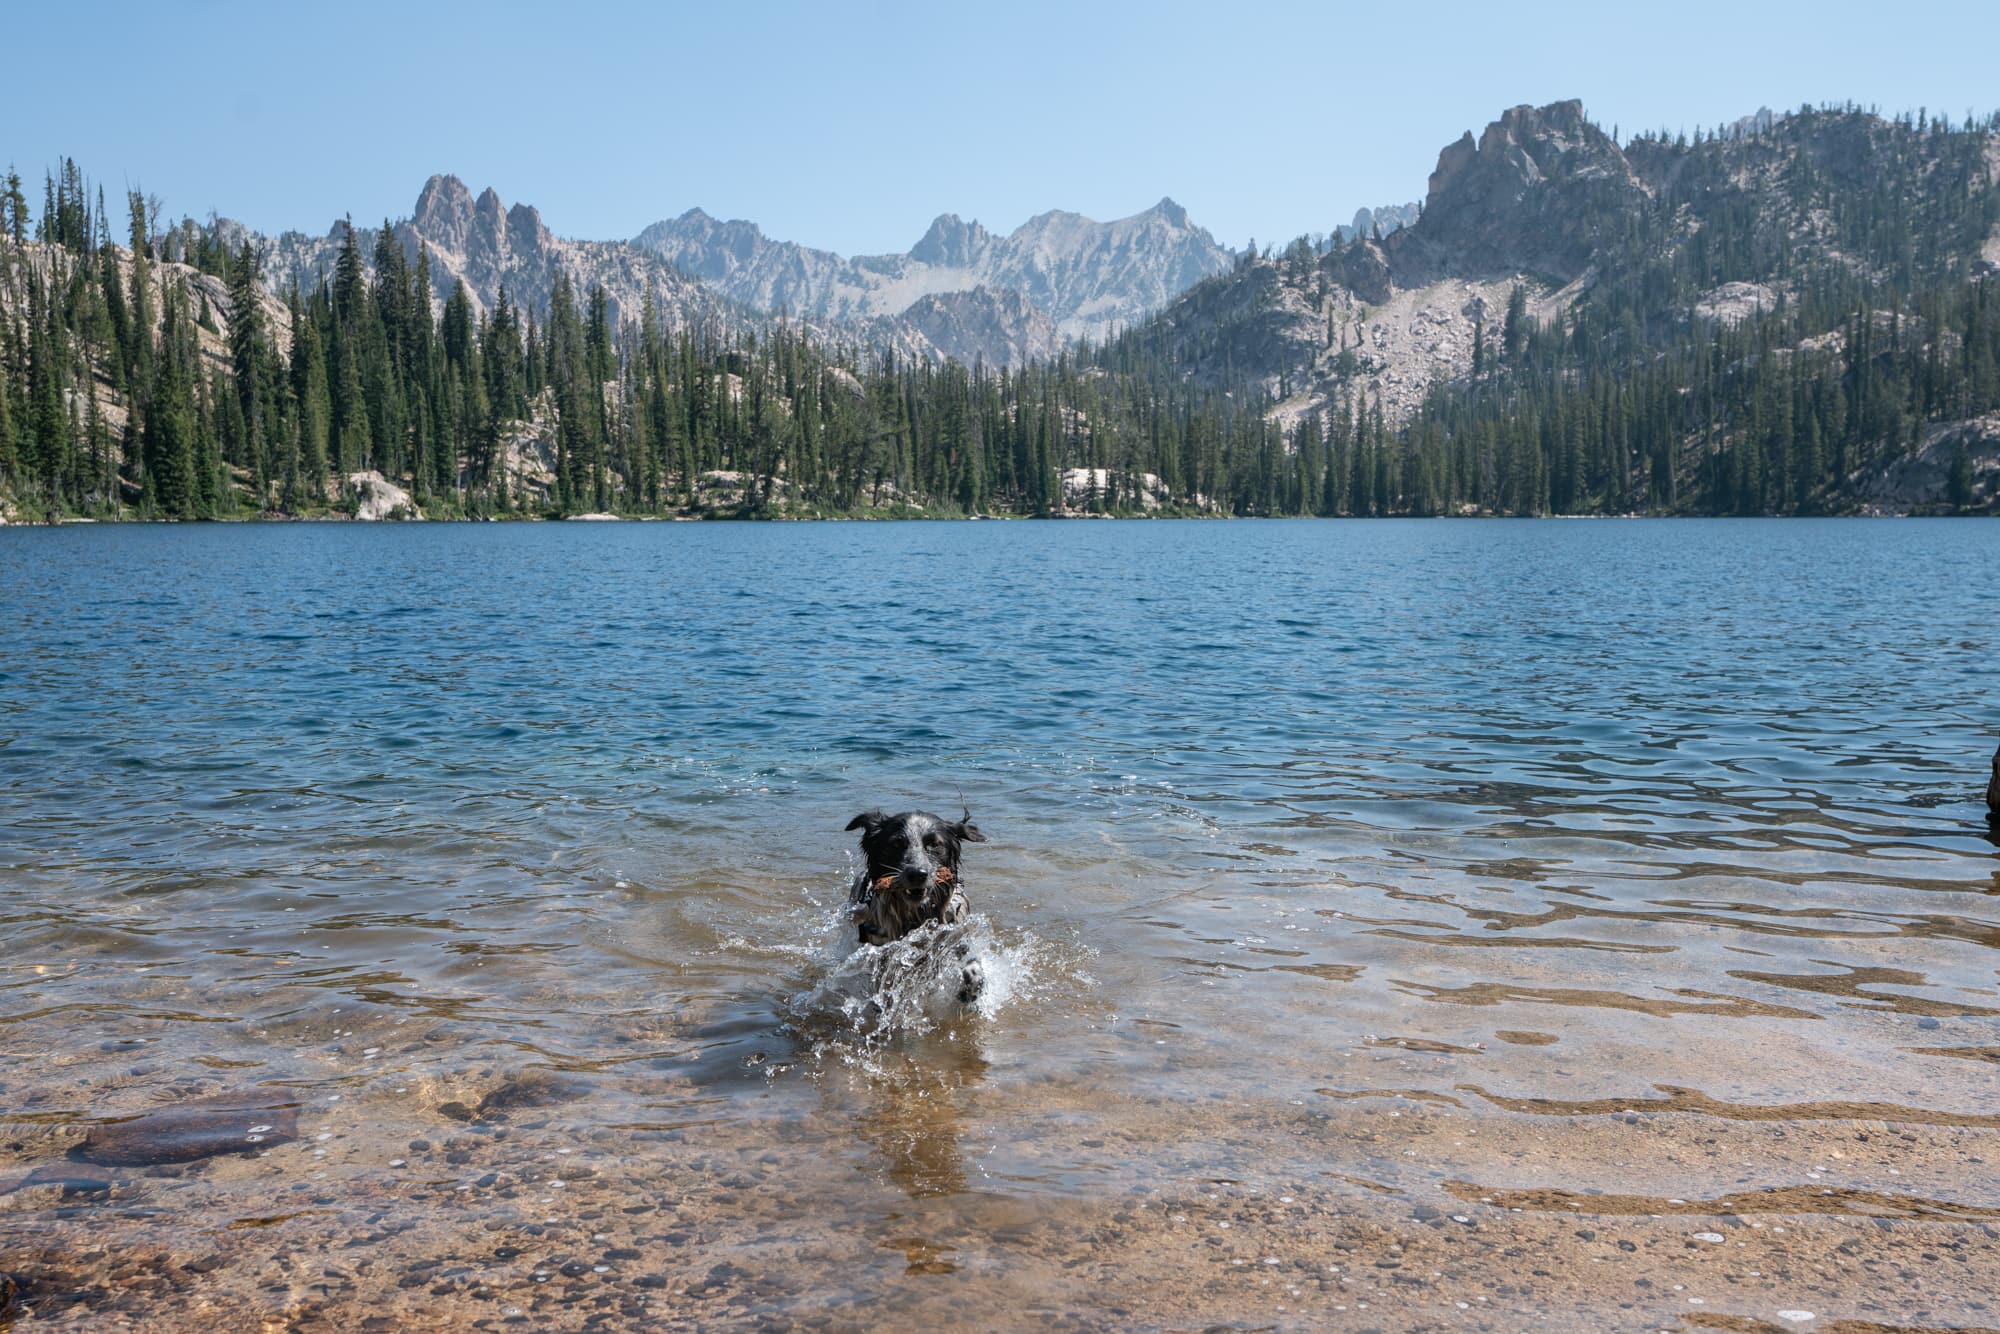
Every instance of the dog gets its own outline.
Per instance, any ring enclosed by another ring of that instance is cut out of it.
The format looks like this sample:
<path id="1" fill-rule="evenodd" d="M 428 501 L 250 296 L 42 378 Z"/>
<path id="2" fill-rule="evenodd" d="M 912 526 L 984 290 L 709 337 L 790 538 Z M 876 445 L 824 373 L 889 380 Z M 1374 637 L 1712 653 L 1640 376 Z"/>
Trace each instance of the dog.
<path id="1" fill-rule="evenodd" d="M 1996 749 L 1992 764 L 1991 775 L 1985 794 L 1989 812 L 1989 822 L 1994 828 L 1996 832 L 2000 832 L 2000 749 Z"/>
<path id="2" fill-rule="evenodd" d="M 970 911 L 959 870 L 962 844 L 987 841 L 966 810 L 958 822 L 928 812 L 914 811 L 888 815 L 875 808 L 855 817 L 846 827 L 847 831 L 861 830 L 861 847 L 866 864 L 856 875 L 850 890 L 850 911 L 862 944 L 880 946 L 906 937 L 930 924 L 955 925 L 965 921 Z M 963 963 L 958 1000 L 966 1005 L 975 1002 L 984 986 L 983 969 L 960 942 L 952 946 Z"/>

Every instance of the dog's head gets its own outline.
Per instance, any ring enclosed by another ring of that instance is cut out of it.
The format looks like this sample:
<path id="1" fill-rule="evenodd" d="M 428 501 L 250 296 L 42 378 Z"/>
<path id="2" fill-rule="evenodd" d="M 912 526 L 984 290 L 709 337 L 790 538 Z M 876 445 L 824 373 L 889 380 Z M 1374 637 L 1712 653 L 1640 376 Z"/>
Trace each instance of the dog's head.
<path id="1" fill-rule="evenodd" d="M 982 832 L 970 822 L 969 811 L 955 822 L 931 813 L 918 811 L 887 815 L 877 809 L 856 816 L 845 828 L 862 831 L 861 846 L 867 861 L 867 878 L 872 885 L 888 881 L 893 888 L 912 895 L 926 895 L 941 882 L 957 880 L 962 843 L 986 841 Z"/>

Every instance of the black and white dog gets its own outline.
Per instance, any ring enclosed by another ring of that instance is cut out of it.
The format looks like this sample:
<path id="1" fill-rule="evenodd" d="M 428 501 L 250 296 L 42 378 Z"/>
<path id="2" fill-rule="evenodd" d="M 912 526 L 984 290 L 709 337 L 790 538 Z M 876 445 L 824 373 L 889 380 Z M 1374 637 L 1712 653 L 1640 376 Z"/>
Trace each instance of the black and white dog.
<path id="1" fill-rule="evenodd" d="M 851 914 L 862 944 L 880 946 L 903 938 L 933 923 L 946 927 L 964 922 L 970 913 L 959 870 L 962 844 L 986 841 L 984 834 L 970 822 L 969 810 L 956 822 L 928 812 L 915 811 L 889 815 L 872 809 L 854 818 L 845 828 L 860 831 L 865 865 L 856 875 L 850 891 Z M 969 957 L 962 942 L 952 946 L 964 963 L 958 999 L 968 1005 L 977 999 L 985 981 L 979 961 Z"/>

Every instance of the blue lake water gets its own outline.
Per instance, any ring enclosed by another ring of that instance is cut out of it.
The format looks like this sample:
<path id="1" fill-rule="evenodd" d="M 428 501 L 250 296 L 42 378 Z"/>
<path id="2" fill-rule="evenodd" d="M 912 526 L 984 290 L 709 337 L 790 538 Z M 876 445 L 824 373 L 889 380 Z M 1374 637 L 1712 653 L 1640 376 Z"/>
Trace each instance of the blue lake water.
<path id="1" fill-rule="evenodd" d="M 1369 1308 L 1397 1327 L 1428 1309 L 1548 1314 L 1509 1285 L 1508 1244 L 1552 1248 L 1542 1295 L 1592 1329 L 1687 1309 L 1670 1282 L 1615 1300 L 1574 1227 L 1572 1190 L 1638 1201 L 1619 1215 L 1685 1234 L 1674 1213 L 1753 1187 L 1966 1229 L 2000 1208 L 2000 854 L 1978 797 L 2000 725 L 2000 524 L 1801 521 L 126 526 L 0 532 L 0 1135 L 0 1179 L 47 1162 L 85 1126 L 250 1087 L 300 1104 L 297 1142 L 81 1191 L 36 1184 L 0 1197 L 0 1223 L 51 1322 L 224 1308 L 336 1324 L 422 1297 L 445 1327 L 477 1315 L 570 1327 L 593 1313 L 702 1322 L 953 1321 L 1128 1327 L 1246 1318 L 1286 1328 L 1362 1317 L 1335 1250 L 1432 1245 L 1440 1210 L 1468 1210 L 1450 1284 L 1384 1286 Z M 857 811 L 963 805 L 988 835 L 964 867 L 996 985 L 976 1015 L 923 1006 L 887 1026 L 856 989 L 842 909 Z M 1874 1290 L 1786 1292 L 1773 1264 L 1706 1306 L 1764 1320 L 1788 1302 L 1867 1317 Z M 217 1264 L 161 1286 L 74 1257 L 109 1228 L 125 1257 L 215 1252 Z M 1787 1235 L 1802 1251 L 1847 1235 L 1804 1205 Z M 1897 1158 L 1827 1137 L 1895 1125 Z M 299 1257 L 341 1247 L 334 1281 Z"/>

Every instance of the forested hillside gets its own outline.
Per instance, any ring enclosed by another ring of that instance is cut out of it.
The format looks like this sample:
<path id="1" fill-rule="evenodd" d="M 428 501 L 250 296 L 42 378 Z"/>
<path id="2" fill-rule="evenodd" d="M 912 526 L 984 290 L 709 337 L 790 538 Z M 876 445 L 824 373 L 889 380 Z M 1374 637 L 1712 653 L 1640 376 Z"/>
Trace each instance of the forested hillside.
<path id="1" fill-rule="evenodd" d="M 1442 152 L 1422 214 L 1410 227 L 1335 244 L 1298 239 L 1201 285 L 1100 351 L 1096 362 L 1109 371 L 1268 397 L 1303 472 L 1294 505 L 1329 513 L 1802 513 L 1993 504 L 2000 482 L 1995 286 L 2000 244 L 2000 123 L 1886 119 L 1851 108 L 1807 110 L 1686 137 L 1640 136 L 1622 148 L 1571 103 L 1515 110 Z M 1386 449 L 1352 443 L 1373 424 Z"/>
<path id="2" fill-rule="evenodd" d="M 49 174 L 38 210 L 17 178 L 0 195 L 0 503 L 11 516 L 234 517 L 396 512 L 434 517 L 600 513 L 766 516 L 1123 513 L 1321 514 L 1770 513 L 1993 509 L 2000 494 L 2000 124 L 1881 118 L 1849 108 L 1807 111 L 1689 139 L 1644 135 L 1622 146 L 1569 104 L 1515 111 L 1443 152 L 1421 215 L 1396 230 L 1255 252 L 1119 337 L 1008 369 L 851 344 L 784 320 L 688 320 L 686 291 L 580 289 L 559 263 L 525 309 L 497 282 L 490 300 L 437 276 L 424 236 L 341 228 L 327 273 L 294 271 L 272 298 L 254 246 L 219 227 L 164 227 L 135 191 L 114 240 L 101 193 L 68 161 Z"/>

